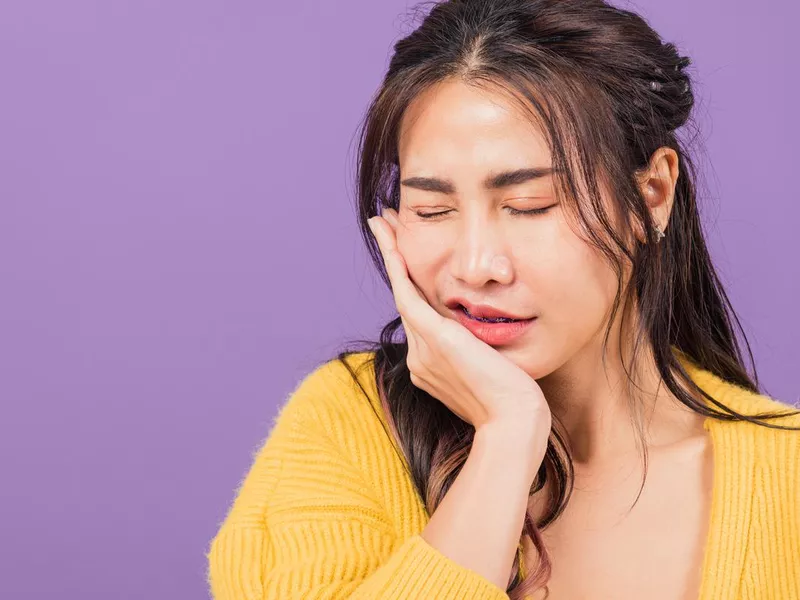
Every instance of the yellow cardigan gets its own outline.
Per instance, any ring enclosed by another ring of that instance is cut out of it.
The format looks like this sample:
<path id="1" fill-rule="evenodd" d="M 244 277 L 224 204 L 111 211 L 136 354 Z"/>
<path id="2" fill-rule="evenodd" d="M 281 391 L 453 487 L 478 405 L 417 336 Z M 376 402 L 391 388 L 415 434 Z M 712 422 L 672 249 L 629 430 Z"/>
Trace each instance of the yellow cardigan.
<path id="1" fill-rule="evenodd" d="M 385 416 L 380 412 L 371 364 L 359 377 L 370 398 L 366 399 L 342 364 L 330 360 L 305 376 L 276 415 L 273 427 L 237 491 L 234 502 L 207 550 L 207 582 L 214 600 L 336 600 L 509 600 L 504 589 L 444 555 L 420 537 L 429 517 L 413 486 L 396 443 L 387 435 Z M 800 600 L 800 432 L 767 428 L 743 422 L 733 423 L 707 419 L 705 425 L 713 441 L 715 463 L 710 525 L 699 600 Z M 719 401 L 746 414 L 792 408 L 764 395 L 753 394 L 697 367 L 679 354 L 692 379 Z M 348 358 L 354 368 L 372 355 L 363 352 Z M 798 416 L 772 421 L 799 426 Z"/>

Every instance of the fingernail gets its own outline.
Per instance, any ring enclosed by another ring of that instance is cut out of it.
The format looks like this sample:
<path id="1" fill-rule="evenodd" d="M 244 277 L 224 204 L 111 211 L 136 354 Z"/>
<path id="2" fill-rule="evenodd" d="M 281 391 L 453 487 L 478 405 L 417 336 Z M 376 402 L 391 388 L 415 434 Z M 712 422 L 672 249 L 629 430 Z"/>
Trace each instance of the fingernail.
<path id="1" fill-rule="evenodd" d="M 375 228 L 374 221 L 374 217 L 368 219 L 367 222 L 373 234 L 375 234 Z"/>

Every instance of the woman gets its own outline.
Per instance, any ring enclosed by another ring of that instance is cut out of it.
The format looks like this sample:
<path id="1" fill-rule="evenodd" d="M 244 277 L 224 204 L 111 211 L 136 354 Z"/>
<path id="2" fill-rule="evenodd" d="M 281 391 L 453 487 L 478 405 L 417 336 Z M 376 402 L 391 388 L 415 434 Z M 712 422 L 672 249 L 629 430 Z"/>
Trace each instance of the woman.
<path id="1" fill-rule="evenodd" d="M 733 312 L 709 257 L 697 214 L 694 165 L 675 131 L 688 123 L 694 100 L 686 59 L 636 15 L 595 0 L 454 0 L 436 5 L 416 31 L 398 42 L 386 77 L 368 112 L 362 135 L 358 179 L 360 225 L 372 257 L 393 294 L 400 315 L 383 329 L 378 345 L 344 352 L 307 375 L 284 405 L 208 552 L 210 589 L 217 600 L 310 598 L 433 599 L 666 599 L 800 598 L 800 415 L 761 392 L 746 371 L 732 325 Z M 405 338 L 392 339 L 402 324 Z"/>

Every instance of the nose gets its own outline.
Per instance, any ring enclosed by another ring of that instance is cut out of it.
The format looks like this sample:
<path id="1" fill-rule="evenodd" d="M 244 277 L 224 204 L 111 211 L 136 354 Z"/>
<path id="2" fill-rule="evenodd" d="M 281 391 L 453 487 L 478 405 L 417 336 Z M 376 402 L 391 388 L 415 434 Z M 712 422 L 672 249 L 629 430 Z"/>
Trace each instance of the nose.
<path id="1" fill-rule="evenodd" d="M 508 254 L 507 242 L 499 225 L 492 223 L 485 219 L 473 218 L 462 221 L 461 230 L 452 251 L 450 262 L 450 270 L 453 277 L 459 279 L 466 285 L 478 288 L 493 280 L 506 285 L 511 282 L 513 278 L 511 258 Z"/>

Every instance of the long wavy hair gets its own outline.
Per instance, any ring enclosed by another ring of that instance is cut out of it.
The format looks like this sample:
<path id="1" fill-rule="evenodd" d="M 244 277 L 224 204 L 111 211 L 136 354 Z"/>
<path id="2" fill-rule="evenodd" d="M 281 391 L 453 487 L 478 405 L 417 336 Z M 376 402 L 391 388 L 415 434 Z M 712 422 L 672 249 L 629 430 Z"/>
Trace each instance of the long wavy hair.
<path id="1" fill-rule="evenodd" d="M 356 175 L 358 225 L 373 262 L 385 284 L 390 287 L 380 250 L 366 222 L 383 207 L 399 208 L 398 129 L 404 110 L 421 91 L 450 77 L 471 85 L 490 83 L 510 91 L 545 133 L 556 170 L 556 194 L 573 210 L 588 240 L 616 271 L 619 285 L 603 342 L 603 357 L 616 311 L 635 302 L 638 309 L 632 355 L 635 359 L 643 343 L 649 348 L 666 387 L 687 407 L 705 416 L 728 421 L 747 421 L 768 427 L 791 429 L 768 421 L 787 414 L 743 415 L 720 403 L 695 385 L 678 360 L 675 349 L 700 367 L 747 390 L 760 393 L 757 375 L 752 381 L 743 365 L 742 352 L 731 325 L 736 322 L 754 364 L 750 345 L 713 266 L 702 231 L 696 200 L 697 169 L 688 151 L 690 143 L 677 135 L 693 125 L 694 85 L 686 69 L 692 61 L 664 42 L 642 17 L 599 0 L 453 0 L 435 3 L 414 31 L 396 42 L 386 76 L 372 99 L 360 129 Z M 472 446 L 474 429 L 435 398 L 410 383 L 406 339 L 394 340 L 403 323 L 398 316 L 382 328 L 379 342 L 359 340 L 336 356 L 359 381 L 345 357 L 358 352 L 370 352 L 381 404 L 417 492 L 429 515 L 434 512 L 463 466 Z M 551 579 L 551 563 L 539 533 L 563 512 L 573 488 L 572 460 L 563 427 L 554 419 L 545 457 L 529 494 L 537 493 L 551 480 L 546 513 L 538 520 L 528 511 L 506 591 L 512 600 L 519 600 Z M 653 222 L 637 182 L 637 174 L 646 167 L 654 151 L 663 145 L 675 150 L 679 158 L 679 174 L 666 237 L 657 243 Z M 613 207 L 627 231 L 617 231 L 601 200 L 598 181 L 609 186 Z M 538 565 L 529 573 L 522 573 L 522 548 L 526 537 L 538 551 Z M 647 243 L 626 244 L 633 220 L 644 230 Z M 631 268 L 630 284 L 623 289 L 623 266 Z M 647 451 L 642 443 L 646 476 Z M 706 397 L 714 408 L 696 399 Z M 578 191 L 585 181 L 585 197 Z"/>

